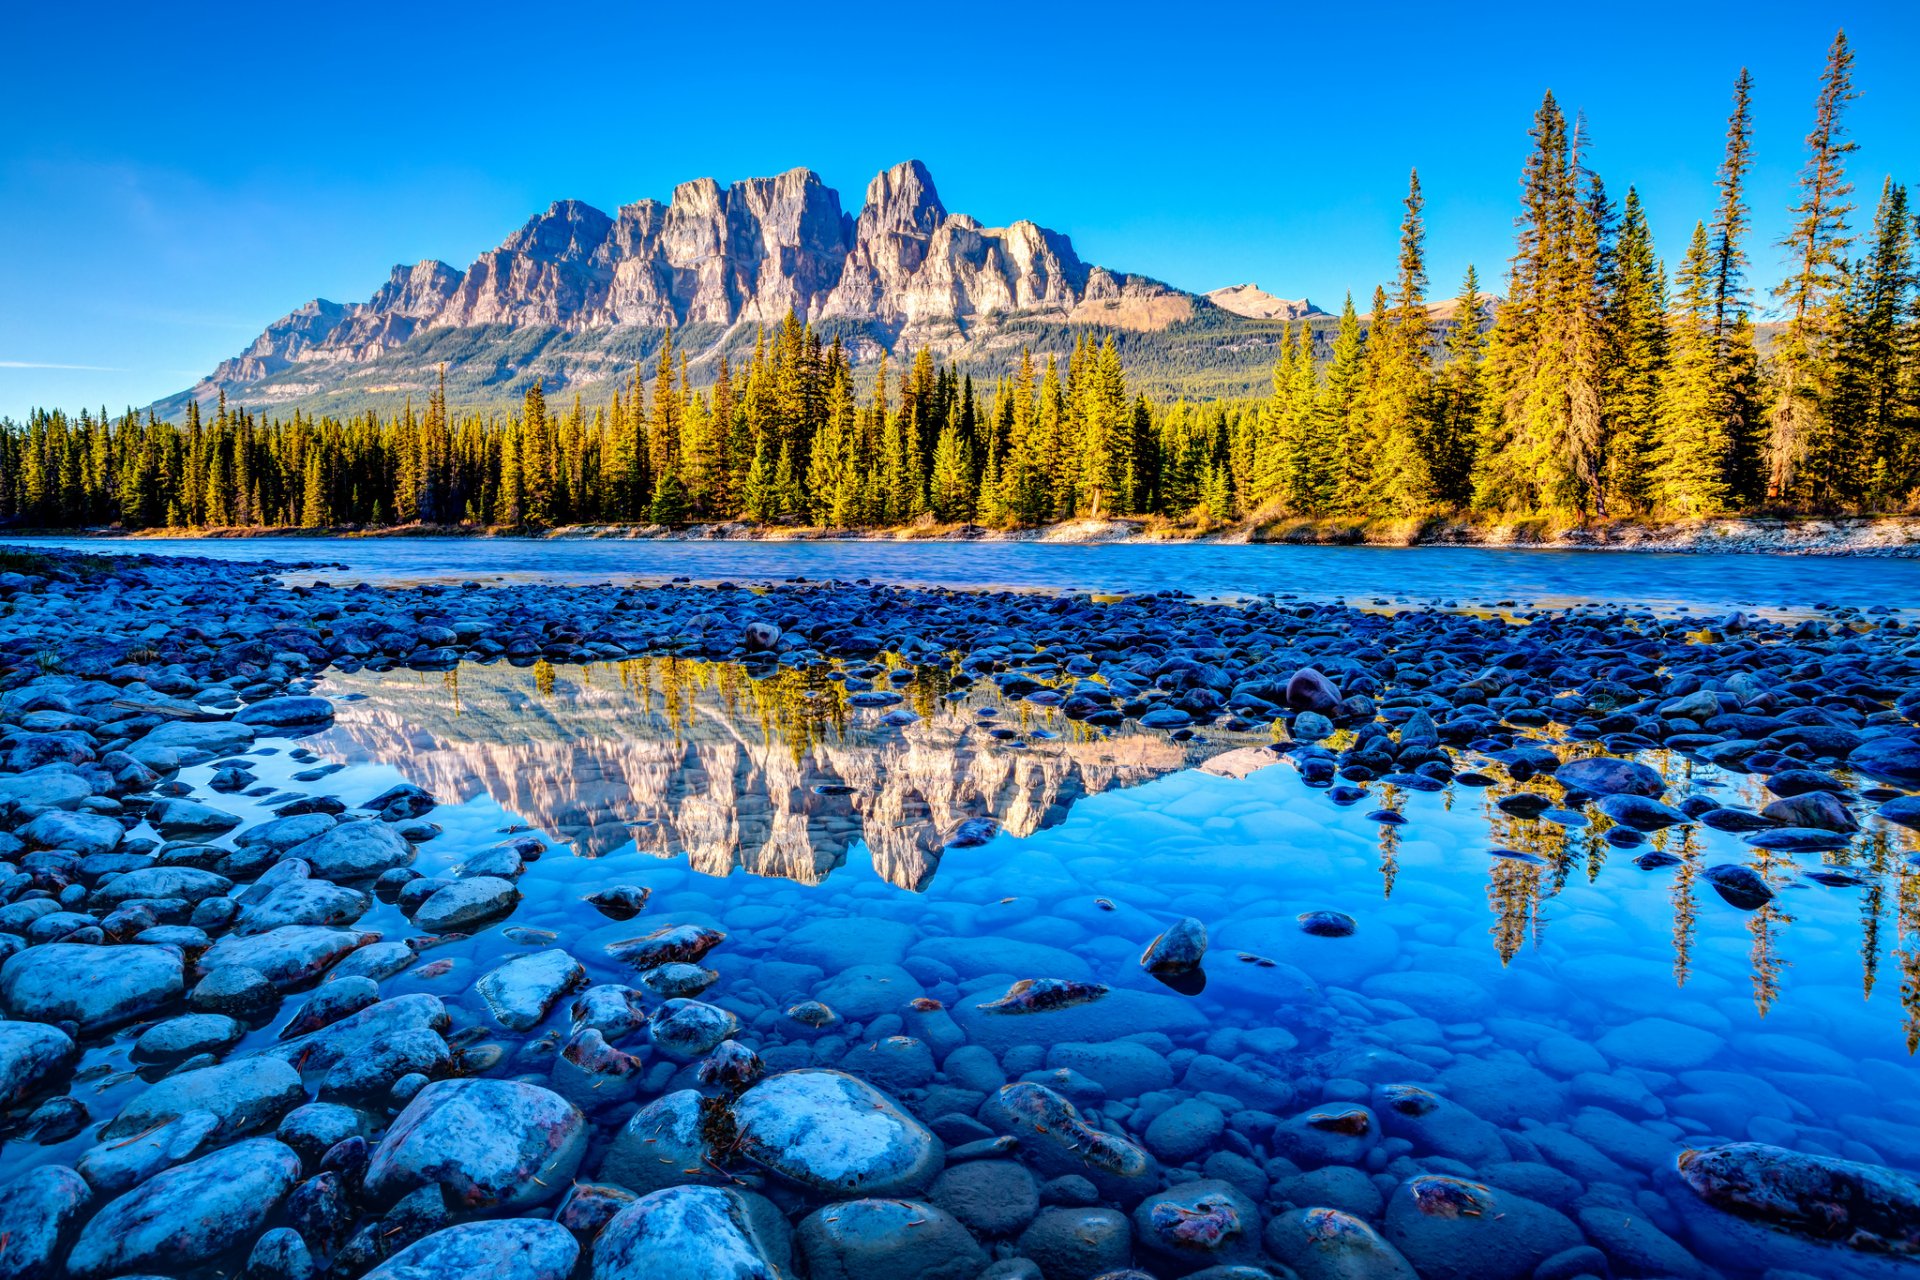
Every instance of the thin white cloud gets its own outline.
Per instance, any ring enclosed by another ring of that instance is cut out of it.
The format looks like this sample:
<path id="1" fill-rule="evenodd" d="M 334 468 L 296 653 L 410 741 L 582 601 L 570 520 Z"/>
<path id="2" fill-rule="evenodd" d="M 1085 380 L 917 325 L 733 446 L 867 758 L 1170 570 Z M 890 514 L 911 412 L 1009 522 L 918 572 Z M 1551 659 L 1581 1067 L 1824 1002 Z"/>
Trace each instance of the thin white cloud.
<path id="1" fill-rule="evenodd" d="M 31 370 L 54 370 L 100 372 L 128 372 L 124 368 L 78 364 L 7 360 L 0 360 L 0 369 Z"/>

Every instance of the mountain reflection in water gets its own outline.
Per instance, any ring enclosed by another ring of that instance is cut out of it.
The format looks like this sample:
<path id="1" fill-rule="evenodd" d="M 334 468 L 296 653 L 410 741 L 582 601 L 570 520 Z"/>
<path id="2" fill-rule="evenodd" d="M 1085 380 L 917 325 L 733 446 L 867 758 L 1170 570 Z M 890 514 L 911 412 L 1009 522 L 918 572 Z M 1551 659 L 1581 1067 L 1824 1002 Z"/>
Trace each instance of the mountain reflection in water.
<path id="1" fill-rule="evenodd" d="M 756 677 L 737 665 L 667 657 L 580 666 L 467 664 L 441 675 L 408 671 L 329 675 L 327 692 L 338 704 L 335 728 L 308 745 L 345 763 L 392 762 L 444 801 L 485 796 L 586 856 L 599 857 L 633 842 L 642 853 L 685 854 L 700 872 L 721 877 L 736 869 L 815 885 L 843 863 L 855 842 L 865 841 L 879 875 L 902 889 L 922 890 L 937 870 L 942 849 L 964 832 L 983 834 L 980 819 L 1019 838 L 1057 824 L 1080 798 L 1184 768 L 1238 742 L 1265 742 L 1267 735 L 1205 733 L 1184 744 L 1145 730 L 1104 733 L 1027 702 L 1002 699 L 990 684 L 951 698 L 944 671 L 903 667 L 899 708 L 858 708 L 829 670 L 786 669 Z M 901 709 L 918 718 L 903 726 L 886 722 Z"/>
<path id="2" fill-rule="evenodd" d="M 955 692 L 939 669 L 890 666 L 864 674 L 903 697 L 897 708 L 855 707 L 837 669 L 784 669 L 762 676 L 735 664 L 659 658 L 583 666 L 465 664 L 450 672 L 329 673 L 323 691 L 337 702 L 337 724 L 305 745 L 343 763 L 391 765 L 447 802 L 483 798 L 590 859 L 631 851 L 664 858 L 685 854 L 693 871 L 720 878 L 737 870 L 819 886 L 863 844 L 875 875 L 902 890 L 928 891 L 951 844 L 976 845 L 998 830 L 1019 839 L 1059 827 L 1080 800 L 1198 766 L 1218 777 L 1201 789 L 1217 814 L 1270 805 L 1282 850 L 1249 877 L 1243 864 L 1270 851 L 1194 845 L 1187 888 L 1198 892 L 1221 880 L 1239 896 L 1279 892 L 1333 860 L 1344 910 L 1411 910 L 1435 931 L 1465 925 L 1455 908 L 1436 917 L 1434 895 L 1450 893 L 1464 876 L 1482 880 L 1489 943 L 1501 969 L 1557 936 L 1578 950 L 1629 928 L 1646 956 L 1659 918 L 1667 919 L 1673 987 L 1682 990 L 1701 972 L 1703 915 L 1721 977 L 1741 931 L 1751 1006 L 1763 1019 L 1781 999 L 1795 965 L 1802 983 L 1833 990 L 1848 982 L 1870 1003 L 1883 980 L 1894 983 L 1906 1051 L 1920 1046 L 1920 836 L 1869 815 L 1843 848 L 1820 853 L 1771 852 L 1699 824 L 1672 827 L 1617 847 L 1604 814 L 1561 811 L 1562 790 L 1549 774 L 1518 783 L 1496 763 L 1463 751 L 1455 764 L 1490 776 L 1492 784 L 1419 795 L 1376 781 L 1363 801 L 1344 807 L 1308 787 L 1267 747 L 1269 732 L 1203 729 L 1186 741 L 1132 726 L 1108 733 L 982 684 Z M 1694 790 L 1754 811 L 1769 802 L 1762 780 L 1655 750 L 1639 757 L 1664 774 L 1675 798 Z M 1729 862 L 1750 865 L 1776 893 L 1754 911 L 1723 902 L 1704 872 Z M 1514 816 L 1498 802 L 1526 790 L 1552 802 L 1541 817 Z M 1214 784 L 1254 773 L 1258 799 L 1216 794 Z M 1674 864 L 1644 871 L 1633 860 L 1650 852 L 1673 856 Z M 1295 832 L 1301 817 L 1324 839 L 1305 844 Z M 1377 851 L 1370 867 L 1351 857 L 1365 841 Z M 1371 820 L 1404 810 L 1407 825 Z"/>

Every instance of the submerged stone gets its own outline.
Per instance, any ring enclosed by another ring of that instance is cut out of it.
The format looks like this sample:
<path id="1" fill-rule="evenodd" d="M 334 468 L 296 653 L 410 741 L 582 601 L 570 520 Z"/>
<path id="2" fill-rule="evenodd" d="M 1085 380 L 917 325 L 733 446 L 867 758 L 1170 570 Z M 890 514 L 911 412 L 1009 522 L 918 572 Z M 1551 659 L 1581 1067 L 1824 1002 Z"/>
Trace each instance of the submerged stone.
<path id="1" fill-rule="evenodd" d="M 769 1076 L 747 1090 L 733 1107 L 741 1153 L 766 1169 L 817 1191 L 836 1194 L 881 1195 L 925 1188 L 939 1171 L 945 1153 L 939 1139 L 879 1090 L 844 1072 L 825 1069 L 802 1069 Z"/>

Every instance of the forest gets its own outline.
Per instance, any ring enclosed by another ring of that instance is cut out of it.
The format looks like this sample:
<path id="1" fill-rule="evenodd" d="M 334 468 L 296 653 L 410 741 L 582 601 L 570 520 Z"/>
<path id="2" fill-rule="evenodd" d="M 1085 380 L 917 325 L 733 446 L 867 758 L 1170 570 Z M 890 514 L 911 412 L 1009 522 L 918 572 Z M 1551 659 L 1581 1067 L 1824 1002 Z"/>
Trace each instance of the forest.
<path id="1" fill-rule="evenodd" d="M 919 350 L 857 372 L 844 349 L 792 315 L 707 385 L 695 387 L 670 333 L 653 360 L 591 403 L 551 404 L 536 381 L 517 411 L 459 412 L 440 387 L 392 415 L 276 416 L 219 402 L 173 423 L 142 413 L 34 411 L 26 422 L 0 421 L 0 520 L 15 527 L 220 528 L 433 525 L 535 530 L 577 523 L 755 521 L 847 528 L 933 523 L 1018 527 L 1075 517 L 1145 515 L 1215 524 L 1242 518 L 1556 514 L 1572 518 L 1692 517 L 1739 512 L 1908 511 L 1920 502 L 1920 298 L 1913 253 L 1920 227 L 1904 187 L 1886 178 L 1868 217 L 1855 197 L 1846 108 L 1856 96 L 1844 33 L 1829 48 L 1781 257 L 1789 264 L 1763 310 L 1750 282 L 1751 77 L 1735 82 L 1715 200 L 1669 267 L 1632 185 L 1616 200 L 1588 162 L 1589 130 L 1547 93 L 1534 117 L 1504 292 L 1496 301 L 1469 267 L 1448 323 L 1431 310 L 1419 174 L 1410 176 L 1395 279 L 1375 289 L 1365 315 L 1348 298 L 1336 325 L 1296 324 L 1264 398 L 1153 403 L 1130 388 L 1114 336 L 1083 330 L 1065 356 L 1026 357 L 989 386 Z"/>

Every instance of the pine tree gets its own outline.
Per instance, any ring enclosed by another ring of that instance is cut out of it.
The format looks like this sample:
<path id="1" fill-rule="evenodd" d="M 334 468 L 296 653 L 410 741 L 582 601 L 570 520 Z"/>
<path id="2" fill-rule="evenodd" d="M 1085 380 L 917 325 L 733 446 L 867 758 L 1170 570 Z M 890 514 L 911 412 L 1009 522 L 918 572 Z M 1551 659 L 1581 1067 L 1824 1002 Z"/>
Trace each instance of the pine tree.
<path id="1" fill-rule="evenodd" d="M 1415 514 L 1433 499 L 1428 445 L 1433 407 L 1428 317 L 1425 309 L 1424 202 L 1416 170 L 1411 176 L 1402 224 L 1399 263 L 1392 311 L 1384 316 L 1375 310 L 1369 346 L 1379 370 L 1367 407 L 1371 423 L 1371 507 L 1403 515 Z"/>
<path id="2" fill-rule="evenodd" d="M 936 519 L 947 524 L 970 519 L 972 505 L 971 448 L 956 420 L 943 428 L 936 444 L 932 465 L 930 507 Z"/>
<path id="3" fill-rule="evenodd" d="M 1455 507 L 1465 506 L 1471 499 L 1471 471 L 1476 449 L 1476 434 L 1482 409 L 1482 361 L 1486 342 L 1481 323 L 1481 298 L 1477 270 L 1470 264 L 1463 280 L 1445 345 L 1446 363 L 1442 374 L 1441 403 L 1436 410 L 1434 435 L 1428 449 L 1433 495 L 1438 502 Z"/>
<path id="4" fill-rule="evenodd" d="M 1334 510 L 1354 511 L 1362 504 L 1370 481 L 1365 443 L 1364 395 L 1368 364 L 1365 341 L 1350 292 L 1345 296 L 1317 409 L 1330 449 L 1327 507 Z M 1376 307 L 1384 306 L 1383 295 L 1376 295 Z"/>
<path id="5" fill-rule="evenodd" d="M 1725 440 L 1723 415 L 1716 400 L 1714 384 L 1714 266 L 1705 224 L 1697 223 L 1677 281 L 1668 366 L 1661 383 L 1659 432 L 1652 459 L 1651 489 L 1656 507 L 1668 513 L 1689 516 L 1713 515 L 1722 509 L 1725 498 L 1724 471 Z"/>
<path id="6" fill-rule="evenodd" d="M 1603 396 L 1610 429 L 1602 483 L 1619 508 L 1644 508 L 1649 500 L 1648 465 L 1660 425 L 1660 384 L 1666 365 L 1668 317 L 1665 280 L 1637 191 L 1629 187 L 1624 203 L 1616 259 L 1606 310 L 1610 364 Z"/>
<path id="7" fill-rule="evenodd" d="M 1751 75 L 1742 67 L 1734 89 L 1734 103 L 1728 124 L 1725 152 L 1717 177 L 1720 200 L 1710 232 L 1713 275 L 1714 395 L 1724 419 L 1723 431 L 1727 441 L 1726 487 L 1729 501 L 1749 502 L 1759 498 L 1764 488 L 1762 424 L 1757 373 L 1759 363 L 1753 337 L 1745 278 L 1747 259 L 1743 243 L 1751 224 L 1743 185 L 1751 166 Z"/>
<path id="8" fill-rule="evenodd" d="M 1844 173 L 1847 159 L 1858 145 L 1846 136 L 1843 110 L 1857 95 L 1851 82 L 1852 54 L 1843 30 L 1832 41 L 1816 104 L 1814 128 L 1807 139 L 1808 158 L 1800 174 L 1800 197 L 1792 209 L 1797 221 L 1782 245 L 1792 264 L 1792 272 L 1773 292 L 1786 314 L 1773 356 L 1778 386 L 1770 423 L 1768 498 L 1784 498 L 1805 479 L 1812 488 L 1821 485 L 1822 477 L 1802 478 L 1799 466 L 1816 431 L 1832 378 L 1832 345 L 1837 309 L 1845 291 L 1852 186 Z"/>
<path id="9" fill-rule="evenodd" d="M 1887 179 L 1883 184 L 1867 254 L 1855 271 L 1845 302 L 1834 348 L 1834 385 L 1829 410 L 1809 449 L 1811 467 L 1832 497 L 1847 503 L 1895 504 L 1902 500 L 1915 481 L 1916 441 L 1920 441 L 1920 407 L 1915 380 L 1920 354 L 1920 334 L 1913 249 L 1916 227 L 1910 216 L 1906 189 Z"/>

